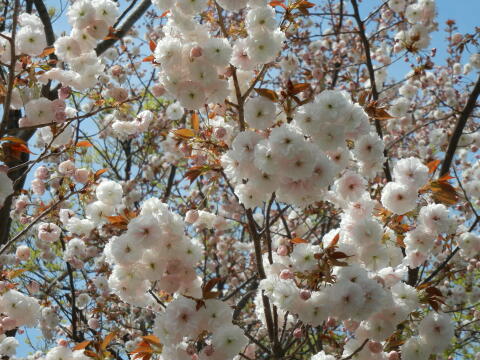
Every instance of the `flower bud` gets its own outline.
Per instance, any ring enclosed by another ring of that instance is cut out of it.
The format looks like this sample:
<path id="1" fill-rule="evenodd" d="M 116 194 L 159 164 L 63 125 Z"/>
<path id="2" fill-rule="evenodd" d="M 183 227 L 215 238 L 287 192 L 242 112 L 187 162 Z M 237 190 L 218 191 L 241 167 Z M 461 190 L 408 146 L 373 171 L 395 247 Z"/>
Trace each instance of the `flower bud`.
<path id="1" fill-rule="evenodd" d="M 198 220 L 199 216 L 198 211 L 196 210 L 188 210 L 185 217 L 185 222 L 190 223 L 188 224 L 192 224 L 194 223 Z"/>
<path id="2" fill-rule="evenodd" d="M 277 248 L 277 254 L 280 256 L 287 256 L 288 254 L 288 250 L 287 246 L 283 245 L 282 245 Z"/>
<path id="3" fill-rule="evenodd" d="M 16 252 L 16 256 L 19 260 L 23 261 L 27 261 L 29 259 L 30 255 L 30 249 L 28 246 L 24 245 L 21 245 L 17 247 Z"/>
<path id="4" fill-rule="evenodd" d="M 196 58 L 202 56 L 203 51 L 201 47 L 199 46 L 194 46 L 190 51 L 190 57 L 192 58 Z"/>

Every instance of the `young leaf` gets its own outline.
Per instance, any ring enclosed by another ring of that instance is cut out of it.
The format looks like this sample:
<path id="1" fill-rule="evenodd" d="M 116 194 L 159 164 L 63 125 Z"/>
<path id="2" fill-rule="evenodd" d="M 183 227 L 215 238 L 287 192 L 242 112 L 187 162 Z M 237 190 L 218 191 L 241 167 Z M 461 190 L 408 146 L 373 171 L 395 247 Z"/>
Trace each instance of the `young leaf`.
<path id="1" fill-rule="evenodd" d="M 278 100 L 278 96 L 276 92 L 270 89 L 262 88 L 256 88 L 255 90 L 259 95 L 267 98 L 274 102 L 277 102 Z"/>
<path id="2" fill-rule="evenodd" d="M 159 339 L 154 335 L 149 335 L 145 336 L 142 336 L 143 339 L 150 344 L 152 344 L 158 346 L 162 346 L 162 345 Z"/>
<path id="3" fill-rule="evenodd" d="M 93 146 L 89 141 L 85 140 L 84 141 L 80 141 L 75 145 L 78 147 L 89 147 Z"/>
<path id="4" fill-rule="evenodd" d="M 105 337 L 101 344 L 100 348 L 103 350 L 105 350 L 108 346 L 115 336 L 116 335 L 115 332 L 111 332 Z"/>
<path id="5" fill-rule="evenodd" d="M 73 350 L 81 350 L 86 348 L 91 342 L 92 341 L 87 340 L 85 341 L 84 341 L 80 343 L 79 343 L 73 347 Z"/>
<path id="6" fill-rule="evenodd" d="M 308 243 L 308 241 L 304 239 L 297 237 L 294 238 L 290 240 L 293 244 Z"/>
<path id="7" fill-rule="evenodd" d="M 8 141 L 19 144 L 26 144 L 26 143 L 23 139 L 11 136 L 8 136 L 0 138 L 0 141 Z"/>
<path id="8" fill-rule="evenodd" d="M 179 129 L 173 130 L 173 131 L 175 135 L 184 138 L 191 138 L 195 136 L 195 134 L 192 129 L 181 128 L 183 129 Z"/>
<path id="9" fill-rule="evenodd" d="M 430 175 L 431 174 L 433 174 L 438 167 L 441 162 L 440 160 L 431 160 L 426 166 L 428 167 Z"/>
<path id="10" fill-rule="evenodd" d="M 156 45 L 154 41 L 152 40 L 150 40 L 149 43 L 149 47 L 152 52 L 154 52 L 156 48 Z"/>

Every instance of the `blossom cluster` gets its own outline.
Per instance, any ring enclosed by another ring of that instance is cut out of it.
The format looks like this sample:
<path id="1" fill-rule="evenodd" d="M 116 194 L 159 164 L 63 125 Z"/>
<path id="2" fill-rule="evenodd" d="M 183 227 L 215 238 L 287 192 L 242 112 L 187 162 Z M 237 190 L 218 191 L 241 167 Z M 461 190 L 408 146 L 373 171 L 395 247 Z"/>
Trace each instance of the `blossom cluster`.
<path id="1" fill-rule="evenodd" d="M 246 104 L 246 120 L 249 125 L 258 129 L 272 128 L 262 133 L 251 130 L 238 133 L 229 150 L 222 156 L 222 164 L 226 173 L 235 185 L 235 192 L 241 202 L 248 208 L 259 206 L 275 192 L 279 200 L 299 206 L 305 206 L 322 199 L 337 175 L 343 172 L 343 177 L 334 185 L 349 198 L 348 191 L 353 196 L 363 189 L 365 180 L 360 176 L 345 170 L 354 156 L 359 162 L 361 173 L 368 177 L 373 177 L 381 167 L 383 160 L 383 143 L 377 134 L 370 132 L 367 115 L 361 106 L 352 102 L 345 93 L 336 91 L 324 91 L 315 97 L 314 101 L 298 108 L 292 123 L 275 126 L 277 109 L 274 103 L 262 97 L 250 99 Z M 355 140 L 355 146 L 353 150 L 348 149 L 347 140 Z"/>
<path id="2" fill-rule="evenodd" d="M 161 65 L 161 72 L 159 78 L 161 85 L 184 107 L 189 110 L 201 109 L 205 104 L 214 103 L 223 103 L 230 93 L 229 84 L 226 77 L 232 74 L 228 66 L 232 64 L 243 70 L 252 70 L 257 66 L 272 61 L 281 49 L 284 36 L 282 32 L 278 30 L 274 10 L 263 1 L 250 1 L 246 24 L 249 37 L 238 39 L 232 46 L 227 39 L 220 37 L 211 37 L 208 29 L 200 24 L 194 19 L 193 15 L 205 9 L 207 1 L 188 2 L 178 1 L 156 1 L 155 5 L 163 11 L 170 10 L 170 14 L 167 22 L 163 29 L 165 35 L 156 45 L 154 55 L 155 61 Z M 233 9 L 225 3 L 226 9 Z"/>
<path id="3" fill-rule="evenodd" d="M 195 301 L 180 295 L 179 297 L 170 302 L 164 312 L 157 314 L 154 327 L 154 332 L 165 346 L 162 353 L 162 358 L 167 359 L 190 360 L 194 355 L 196 359 L 226 360 L 232 359 L 238 353 L 243 351 L 248 344 L 248 339 L 241 328 L 230 323 L 234 311 L 224 301 L 211 299 L 203 301 L 199 304 Z M 204 346 L 200 352 L 194 347 L 194 342 L 199 336 L 203 337 Z"/>
<path id="4" fill-rule="evenodd" d="M 169 211 L 167 206 L 158 199 L 152 198 L 145 201 L 138 216 L 129 222 L 127 231 L 119 236 L 114 236 L 106 245 L 104 251 L 107 262 L 114 267 L 109 278 L 109 286 L 123 301 L 140 306 L 152 303 L 153 299 L 148 293 L 154 282 L 155 288 L 170 293 L 178 292 L 194 296 L 199 294 L 201 282 L 195 271 L 195 266 L 201 257 L 201 248 L 197 242 L 192 239 L 187 238 L 184 232 L 184 223 L 180 216 Z"/>

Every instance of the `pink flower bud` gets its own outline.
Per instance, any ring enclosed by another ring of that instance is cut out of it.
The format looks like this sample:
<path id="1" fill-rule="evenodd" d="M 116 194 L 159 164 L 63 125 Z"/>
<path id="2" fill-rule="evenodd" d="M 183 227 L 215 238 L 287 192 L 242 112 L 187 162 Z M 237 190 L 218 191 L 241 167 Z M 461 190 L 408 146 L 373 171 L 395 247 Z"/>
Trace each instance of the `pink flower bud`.
<path id="1" fill-rule="evenodd" d="M 119 65 L 115 65 L 110 68 L 110 73 L 111 71 L 112 76 L 117 77 L 123 74 L 124 72 L 123 67 Z"/>
<path id="2" fill-rule="evenodd" d="M 119 102 L 124 101 L 128 98 L 128 91 L 125 89 L 118 87 L 114 87 L 108 90 L 106 95 L 109 97 L 111 97 L 115 100 Z"/>
<path id="3" fill-rule="evenodd" d="M 82 168 L 78 169 L 76 169 L 74 175 L 74 179 L 79 183 L 84 184 L 88 181 L 88 177 L 89 173 L 88 169 Z"/>
<path id="4" fill-rule="evenodd" d="M 19 260 L 23 261 L 27 261 L 29 259 L 30 255 L 30 249 L 28 246 L 24 245 L 21 245 L 17 247 L 16 252 L 16 256 Z"/>
<path id="5" fill-rule="evenodd" d="M 328 327 L 332 327 L 336 326 L 336 322 L 335 318 L 331 317 L 328 317 L 328 318 L 326 322 L 326 326 Z"/>
<path id="6" fill-rule="evenodd" d="M 194 223 L 198 220 L 199 216 L 198 211 L 196 210 L 188 210 L 185 217 L 185 222 L 190 223 L 188 224 L 192 224 Z"/>
<path id="7" fill-rule="evenodd" d="M 165 92 L 166 91 L 164 87 L 160 85 L 157 84 L 152 86 L 151 91 L 154 96 L 158 97 L 162 96 Z"/>
<path id="8" fill-rule="evenodd" d="M 24 127 L 28 127 L 33 125 L 29 120 L 27 117 L 23 117 L 19 119 L 18 123 L 20 128 Z"/>
<path id="9" fill-rule="evenodd" d="M 58 95 L 59 99 L 64 100 L 68 98 L 71 94 L 71 88 L 69 87 L 61 87 L 58 91 Z"/>
<path id="10" fill-rule="evenodd" d="M 31 185 L 33 193 L 37 195 L 43 195 L 45 192 L 45 185 L 42 180 L 38 179 L 34 179 L 33 181 L 32 179 Z"/>
<path id="11" fill-rule="evenodd" d="M 210 356 L 213 355 L 214 351 L 214 349 L 212 345 L 208 345 L 204 348 L 204 352 L 206 356 Z"/>
<path id="12" fill-rule="evenodd" d="M 369 350 L 373 353 L 380 353 L 383 349 L 383 347 L 381 343 L 376 341 L 372 341 L 372 340 L 368 342 L 368 346 Z"/>
<path id="13" fill-rule="evenodd" d="M 247 357 L 251 359 L 255 359 L 256 357 L 255 353 L 256 351 L 256 345 L 254 344 L 249 344 L 246 348 L 244 352 L 244 353 Z"/>
<path id="14" fill-rule="evenodd" d="M 4 317 L 6 318 L 3 318 L 1 323 L 4 330 L 6 331 L 11 330 L 17 327 L 16 320 L 12 318 L 8 317 Z"/>
<path id="15" fill-rule="evenodd" d="M 61 123 L 65 122 L 67 118 L 66 116 L 66 112 L 64 111 L 59 111 L 55 112 L 55 122 L 57 123 Z"/>
<path id="16" fill-rule="evenodd" d="M 58 170 L 60 174 L 64 175 L 69 176 L 73 175 L 75 171 L 75 166 L 73 162 L 74 161 L 68 160 L 59 164 Z"/>
<path id="17" fill-rule="evenodd" d="M 64 346 L 64 347 L 68 346 L 68 344 L 67 340 L 63 339 L 61 339 L 57 340 L 58 347 L 59 346 Z"/>
<path id="18" fill-rule="evenodd" d="M 462 41 L 463 37 L 464 36 L 460 33 L 457 33 L 453 34 L 452 38 L 452 42 L 455 44 L 457 44 Z"/>
<path id="19" fill-rule="evenodd" d="M 49 172 L 48 168 L 44 166 L 41 166 L 37 168 L 35 172 L 35 177 L 40 179 L 43 180 L 47 180 L 49 177 Z"/>
<path id="20" fill-rule="evenodd" d="M 100 327 L 100 323 L 98 319 L 96 318 L 91 318 L 88 320 L 88 324 L 89 328 L 94 329 L 98 329 Z"/>
<path id="21" fill-rule="evenodd" d="M 190 57 L 192 58 L 196 58 L 202 56 L 203 51 L 201 47 L 199 46 L 194 46 L 190 51 Z"/>
<path id="22" fill-rule="evenodd" d="M 286 269 L 285 269 L 281 271 L 280 276 L 281 279 L 284 280 L 292 279 L 294 276 L 294 275 L 290 270 Z"/>
<path id="23" fill-rule="evenodd" d="M 311 292 L 308 290 L 304 289 L 300 291 L 300 297 L 301 299 L 306 301 L 307 300 L 311 297 Z"/>
<path id="24" fill-rule="evenodd" d="M 277 254 L 280 256 L 287 256 L 288 254 L 288 250 L 287 246 L 283 245 L 282 245 L 277 248 Z"/>
<path id="25" fill-rule="evenodd" d="M 63 100 L 59 99 L 54 99 L 51 104 L 53 108 L 53 111 L 56 112 L 61 111 L 65 111 L 66 107 L 66 103 Z"/>
<path id="26" fill-rule="evenodd" d="M 225 128 L 221 127 L 219 127 L 215 129 L 214 134 L 218 139 L 222 139 L 226 136 L 227 132 Z"/>
<path id="27" fill-rule="evenodd" d="M 31 293 L 37 293 L 40 289 L 40 284 L 35 281 L 30 281 L 27 285 L 27 290 Z"/>
<path id="28" fill-rule="evenodd" d="M 387 358 L 389 360 L 399 360 L 400 358 L 398 352 L 394 351 L 392 351 L 388 353 Z"/>
<path id="29" fill-rule="evenodd" d="M 189 344 L 187 347 L 186 351 L 188 355 L 192 356 L 192 355 L 196 354 L 196 349 L 194 344 Z"/>
<path id="30" fill-rule="evenodd" d="M 356 321 L 352 320 L 344 320 L 343 323 L 344 326 L 347 331 L 352 332 L 353 332 L 359 327 L 360 323 Z"/>
<path id="31" fill-rule="evenodd" d="M 23 210 L 27 205 L 27 202 L 24 200 L 20 199 L 16 201 L 15 206 L 15 210 L 19 212 Z"/>
<path id="32" fill-rule="evenodd" d="M 301 338 L 303 335 L 302 329 L 300 328 L 296 328 L 293 333 L 294 337 L 297 338 Z"/>
<path id="33" fill-rule="evenodd" d="M 227 78 L 232 76 L 233 74 L 233 70 L 229 65 L 225 70 L 223 74 L 226 78 L 227 76 Z"/>

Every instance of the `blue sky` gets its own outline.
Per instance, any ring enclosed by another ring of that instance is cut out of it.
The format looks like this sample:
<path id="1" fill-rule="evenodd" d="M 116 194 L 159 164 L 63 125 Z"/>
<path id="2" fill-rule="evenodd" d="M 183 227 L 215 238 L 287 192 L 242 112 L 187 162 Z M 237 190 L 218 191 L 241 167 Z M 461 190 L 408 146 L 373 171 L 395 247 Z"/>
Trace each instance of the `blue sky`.
<path id="1" fill-rule="evenodd" d="M 480 26 L 479 16 L 480 12 L 480 0 L 437 0 L 438 17 L 439 27 L 440 31 L 432 34 L 432 40 L 431 47 L 437 48 L 437 55 L 435 58 L 438 63 L 442 63 L 441 60 L 445 58 L 446 43 L 445 38 L 446 33 L 443 31 L 446 27 L 445 22 L 450 19 L 455 20 L 458 28 L 458 32 L 464 33 L 466 32 L 473 33 L 475 26 Z M 70 27 L 66 21 L 65 16 L 54 22 L 54 29 L 57 36 L 63 31 L 69 31 Z M 25 335 L 20 335 L 16 337 L 21 344 L 16 354 L 23 357 L 33 350 L 25 344 Z M 383 1 L 378 0 L 363 0 L 360 9 L 363 16 L 367 15 L 368 11 L 366 8 L 374 7 Z M 409 71 L 409 67 L 403 63 L 395 66 L 395 71 L 391 75 L 397 78 L 401 78 Z M 40 336 L 39 330 L 27 329 L 29 335 L 31 340 L 35 342 L 35 337 Z M 46 1 L 48 7 L 52 6 L 58 8 L 60 1 Z M 125 8 L 125 1 L 120 0 L 121 8 Z M 310 1 L 318 2 L 319 0 L 312 0 Z"/>

